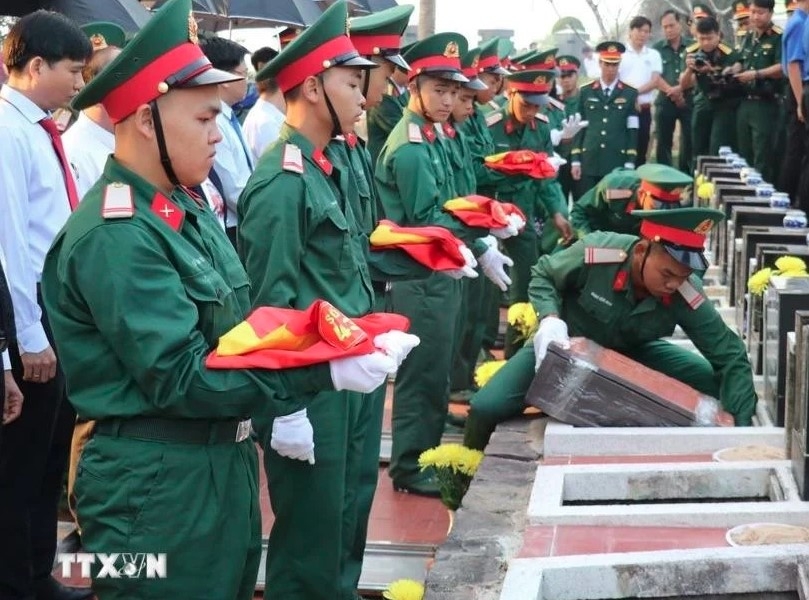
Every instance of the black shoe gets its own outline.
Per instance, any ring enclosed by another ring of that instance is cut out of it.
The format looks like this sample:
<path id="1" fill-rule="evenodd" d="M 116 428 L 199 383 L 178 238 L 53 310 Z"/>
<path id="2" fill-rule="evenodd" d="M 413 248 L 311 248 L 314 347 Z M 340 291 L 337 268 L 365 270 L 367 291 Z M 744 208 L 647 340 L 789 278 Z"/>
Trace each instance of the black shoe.
<path id="1" fill-rule="evenodd" d="M 448 412 L 445 421 L 444 433 L 463 433 L 464 428 L 467 420 L 467 416 L 451 413 L 453 412 Z"/>
<path id="2" fill-rule="evenodd" d="M 414 479 L 408 482 L 393 482 L 394 490 L 398 492 L 413 494 L 422 496 L 440 498 L 440 492 L 438 484 L 435 477 L 428 476 L 420 479 Z"/>
<path id="3" fill-rule="evenodd" d="M 81 551 L 82 547 L 81 537 L 78 529 L 75 529 L 59 542 L 57 549 L 57 553 L 76 553 Z"/>
<path id="4" fill-rule="evenodd" d="M 81 588 L 65 586 L 51 576 L 34 584 L 35 596 L 35 600 L 85 600 L 94 596 L 93 591 L 89 588 Z"/>

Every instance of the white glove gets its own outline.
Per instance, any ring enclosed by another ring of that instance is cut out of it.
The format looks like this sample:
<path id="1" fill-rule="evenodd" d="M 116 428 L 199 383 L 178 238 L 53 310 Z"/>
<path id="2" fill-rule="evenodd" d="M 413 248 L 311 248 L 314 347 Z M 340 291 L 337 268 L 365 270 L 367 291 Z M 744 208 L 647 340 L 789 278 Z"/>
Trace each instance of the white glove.
<path id="1" fill-rule="evenodd" d="M 568 126 L 570 133 L 571 138 L 575 136 L 578 132 L 585 128 L 589 125 L 589 121 L 585 120 L 582 120 L 580 113 L 576 113 L 568 118 Z M 564 137 L 567 139 L 568 135 Z"/>
<path id="2" fill-rule="evenodd" d="M 635 169 L 635 164 L 631 162 L 627 162 L 624 164 L 624 168 L 629 169 Z"/>
<path id="3" fill-rule="evenodd" d="M 513 214 L 507 216 L 507 225 L 501 228 L 493 229 L 490 230 L 490 234 L 500 239 L 507 239 L 516 236 L 525 227 L 526 223 L 519 215 Z"/>
<path id="4" fill-rule="evenodd" d="M 558 146 L 562 139 L 563 139 L 564 131 L 559 129 L 552 129 L 550 132 L 550 138 L 553 146 Z"/>
<path id="5" fill-rule="evenodd" d="M 371 393 L 385 382 L 389 374 L 394 374 L 398 366 L 395 359 L 381 352 L 375 352 L 370 354 L 333 360 L 329 363 L 332 381 L 336 390 L 341 391 L 345 390 L 363 393 Z"/>
<path id="6" fill-rule="evenodd" d="M 568 161 L 556 153 L 554 153 L 546 159 L 552 165 L 557 172 L 561 166 L 565 165 Z"/>
<path id="7" fill-rule="evenodd" d="M 420 337 L 398 330 L 393 330 L 376 336 L 373 341 L 375 347 L 396 361 L 397 369 L 407 357 L 412 349 L 419 345 L 420 341 Z"/>
<path id="8" fill-rule="evenodd" d="M 477 278 L 478 274 L 475 268 L 477 266 L 477 262 L 471 250 L 465 245 L 459 246 L 460 251 L 466 262 L 464 266 L 459 269 L 454 270 L 442 271 L 442 273 L 456 280 L 461 279 L 464 277 L 473 278 Z"/>
<path id="9" fill-rule="evenodd" d="M 312 466 L 315 462 L 313 432 L 312 426 L 308 418 L 306 408 L 289 415 L 278 417 L 273 420 L 271 441 L 270 446 L 280 455 L 295 460 L 308 461 Z"/>
<path id="10" fill-rule="evenodd" d="M 496 241 L 494 237 L 490 235 L 483 239 L 488 248 L 478 259 L 484 274 L 503 292 L 507 291 L 508 286 L 513 282 L 505 271 L 504 266 L 512 267 L 514 263 L 509 257 L 503 254 L 498 250 Z"/>
<path id="11" fill-rule="evenodd" d="M 552 342 L 556 342 L 566 349 L 570 347 L 570 343 L 567 326 L 565 322 L 557 317 L 546 317 L 541 320 L 538 329 L 534 337 L 533 342 L 536 357 L 535 370 L 538 370 L 540 365 L 546 354 L 548 346 Z"/>

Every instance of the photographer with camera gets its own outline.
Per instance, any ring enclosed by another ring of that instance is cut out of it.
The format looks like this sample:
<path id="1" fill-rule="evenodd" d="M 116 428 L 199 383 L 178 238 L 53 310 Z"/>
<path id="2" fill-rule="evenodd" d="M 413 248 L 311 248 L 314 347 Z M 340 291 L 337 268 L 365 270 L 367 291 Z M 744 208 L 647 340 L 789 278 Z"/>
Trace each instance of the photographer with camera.
<path id="1" fill-rule="evenodd" d="M 780 107 L 783 89 L 783 74 L 781 69 L 782 29 L 772 24 L 774 0 L 752 0 L 750 7 L 750 28 L 741 45 L 742 69 L 735 77 L 744 87 L 745 94 L 740 103 L 737 115 L 737 140 L 739 153 L 769 181 L 773 181 L 776 175 L 777 155 L 774 151 L 777 129 L 774 125 L 780 121 Z"/>
<path id="2" fill-rule="evenodd" d="M 695 98 L 691 126 L 692 131 L 693 157 L 717 153 L 721 145 L 735 146 L 736 115 L 739 99 L 743 91 L 741 85 L 734 76 L 741 68 L 741 56 L 721 41 L 719 22 L 712 15 L 699 20 L 696 25 L 696 42 L 688 48 L 684 62 L 685 67 L 680 78 L 680 84 L 683 90 L 696 87 L 697 91 Z"/>

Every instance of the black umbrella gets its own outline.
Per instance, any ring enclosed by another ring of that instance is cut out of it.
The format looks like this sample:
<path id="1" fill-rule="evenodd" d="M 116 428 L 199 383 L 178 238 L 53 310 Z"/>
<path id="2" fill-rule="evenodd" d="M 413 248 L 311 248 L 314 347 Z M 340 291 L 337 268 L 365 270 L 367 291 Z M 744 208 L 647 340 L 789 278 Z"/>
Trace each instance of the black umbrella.
<path id="1" fill-rule="evenodd" d="M 22 1 L 0 0 L 0 14 L 15 16 L 22 16 L 41 8 L 62 13 L 78 24 L 82 25 L 94 21 L 107 21 L 119 24 L 126 32 L 136 32 L 147 22 L 151 15 L 137 0 L 26 0 Z"/>
<path id="2" fill-rule="evenodd" d="M 192 0 L 192 7 L 200 25 L 204 29 L 214 31 L 230 28 L 259 27 L 268 27 L 276 25 L 306 27 L 316 20 L 322 12 L 320 2 L 312 0 Z M 168 0 L 159 0 L 153 7 L 154 11 Z"/>
<path id="3" fill-rule="evenodd" d="M 372 13 L 380 11 L 398 5 L 397 0 L 352 0 L 352 3 L 356 5 L 359 11 L 363 12 Z"/>

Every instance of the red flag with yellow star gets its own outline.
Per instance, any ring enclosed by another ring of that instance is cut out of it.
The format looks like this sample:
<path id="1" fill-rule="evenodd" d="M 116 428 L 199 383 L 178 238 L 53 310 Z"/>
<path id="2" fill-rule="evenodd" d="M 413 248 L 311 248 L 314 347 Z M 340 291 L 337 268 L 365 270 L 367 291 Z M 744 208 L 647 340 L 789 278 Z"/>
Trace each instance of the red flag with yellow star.
<path id="1" fill-rule="evenodd" d="M 549 161 L 546 153 L 527 150 L 513 150 L 484 157 L 484 166 L 507 175 L 525 175 L 535 179 L 543 179 L 555 177 L 557 171 Z"/>
<path id="2" fill-rule="evenodd" d="M 401 249 L 416 261 L 434 271 L 440 271 L 460 269 L 465 265 L 465 260 L 459 248 L 464 243 L 443 227 L 432 226 L 416 227 L 401 227 L 388 220 L 382 220 L 372 233 L 369 239 L 372 250 L 379 251 L 390 249 Z"/>
<path id="3" fill-rule="evenodd" d="M 488 197 L 477 195 L 469 195 L 449 200 L 444 203 L 443 209 L 451 214 L 469 227 L 496 229 L 504 227 L 508 224 L 507 218 L 508 214 L 501 203 Z"/>
<path id="4" fill-rule="evenodd" d="M 247 318 L 221 337 L 217 346 L 206 358 L 206 367 L 213 369 L 244 369 L 248 368 L 279 369 L 305 366 L 327 362 L 333 359 L 369 354 L 375 351 L 373 340 L 377 335 L 393 330 L 408 331 L 410 322 L 405 316 L 389 313 L 375 313 L 357 318 L 349 318 L 328 302 L 318 299 L 305 310 L 274 307 L 261 307 L 252 312 Z"/>

